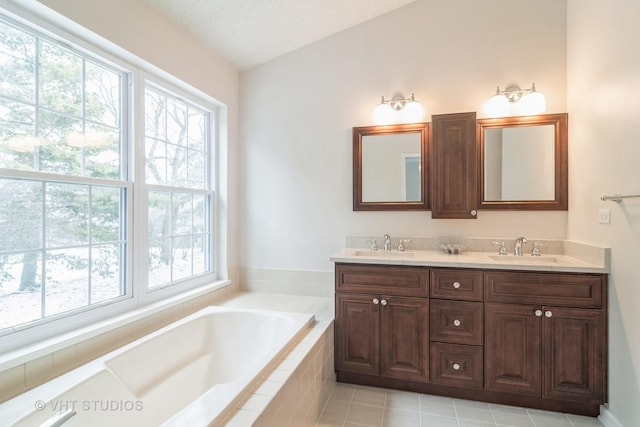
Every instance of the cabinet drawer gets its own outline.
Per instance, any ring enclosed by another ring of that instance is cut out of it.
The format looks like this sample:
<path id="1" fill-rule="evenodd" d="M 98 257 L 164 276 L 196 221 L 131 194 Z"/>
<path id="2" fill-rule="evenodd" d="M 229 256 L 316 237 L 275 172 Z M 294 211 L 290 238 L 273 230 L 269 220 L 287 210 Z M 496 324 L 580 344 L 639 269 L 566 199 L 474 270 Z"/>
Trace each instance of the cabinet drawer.
<path id="1" fill-rule="evenodd" d="M 485 302 L 499 302 L 521 304 L 559 305 L 558 306 L 599 308 L 605 306 L 604 295 L 606 283 L 606 276 L 598 274 L 544 273 L 539 273 L 507 271 L 491 271 L 484 274 L 485 288 Z"/>
<path id="2" fill-rule="evenodd" d="M 431 269 L 431 298 L 437 298 L 476 301 L 482 301 L 483 297 L 483 272 L 478 270 L 456 269 Z"/>
<path id="3" fill-rule="evenodd" d="M 430 337 L 431 341 L 438 341 L 452 343 L 474 345 L 483 345 L 483 304 L 480 302 L 471 302 L 465 301 L 461 302 L 444 300 L 439 300 L 431 299 L 430 318 Z"/>
<path id="4" fill-rule="evenodd" d="M 482 347 L 453 344 L 435 343 L 431 343 L 430 348 L 430 382 L 434 384 L 480 389 L 483 389 L 483 358 Z"/>
<path id="5" fill-rule="evenodd" d="M 390 266 L 359 264 L 336 264 L 335 276 L 336 291 L 345 292 L 383 293 L 388 295 L 428 297 L 429 269 L 420 267 Z"/>

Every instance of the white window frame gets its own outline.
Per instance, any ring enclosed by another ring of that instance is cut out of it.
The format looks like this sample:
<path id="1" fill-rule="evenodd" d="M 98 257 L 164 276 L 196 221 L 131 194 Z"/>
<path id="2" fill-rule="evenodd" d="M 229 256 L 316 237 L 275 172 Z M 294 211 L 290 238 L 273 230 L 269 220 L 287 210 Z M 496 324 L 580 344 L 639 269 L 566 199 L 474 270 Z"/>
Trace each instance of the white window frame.
<path id="1" fill-rule="evenodd" d="M 145 250 L 136 250 L 134 254 L 134 265 L 148 265 L 148 194 L 150 190 L 171 190 L 173 187 L 145 183 L 145 125 L 144 118 L 145 90 L 147 85 L 159 91 L 194 104 L 210 112 L 207 125 L 209 130 L 209 159 L 207 171 L 208 190 L 195 190 L 188 189 L 187 192 L 194 192 L 210 195 L 211 201 L 209 216 L 211 233 L 209 244 L 211 249 L 210 260 L 211 272 L 191 278 L 152 288 L 148 288 L 148 269 L 144 268 L 134 270 L 134 283 L 145 283 L 145 290 L 140 296 L 144 303 L 152 302 L 210 283 L 218 278 L 218 263 L 216 239 L 217 233 L 217 181 L 216 162 L 218 141 L 217 142 L 218 109 L 216 105 L 152 74 L 140 71 L 137 75 L 137 85 L 140 89 L 136 91 L 134 96 L 138 111 L 142 111 L 140 118 L 137 122 L 136 133 L 137 137 L 136 150 L 135 178 L 140 195 L 135 202 L 136 223 L 146 225 L 142 227 L 137 227 L 134 239 Z"/>
<path id="2" fill-rule="evenodd" d="M 128 76 L 128 84 L 123 83 L 123 91 L 129 95 L 123 98 L 123 143 L 127 146 L 125 150 L 121 150 L 124 187 L 127 195 L 126 216 L 126 230 L 127 246 L 125 295 L 118 298 L 56 315 L 37 322 L 14 326 L 0 331 L 0 346 L 5 354 L 23 354 L 22 348 L 28 351 L 35 342 L 41 348 L 45 342 L 59 348 L 61 340 L 51 344 L 51 336 L 58 336 L 67 342 L 77 341 L 81 335 L 85 338 L 117 326 L 122 323 L 123 316 L 140 317 L 142 310 L 148 314 L 155 310 L 159 310 L 176 301 L 182 294 L 186 298 L 216 287 L 228 285 L 229 281 L 220 279 L 219 258 L 226 256 L 218 252 L 221 246 L 217 240 L 220 221 L 218 181 L 219 174 L 217 157 L 220 131 L 223 105 L 208 95 L 75 24 L 71 27 L 72 34 L 39 16 L 9 3 L 5 0 L 0 0 L 0 13 L 5 17 L 83 55 L 96 58 L 126 72 Z M 147 187 L 144 181 L 145 165 L 144 160 L 144 90 L 146 82 L 195 104 L 210 111 L 209 136 L 210 142 L 208 175 L 211 196 L 210 219 L 211 272 L 167 286 L 148 289 L 146 268 L 136 268 L 136 265 L 146 265 L 148 259 L 147 214 Z M 37 173 L 36 180 L 50 179 L 54 181 L 67 181 L 64 175 Z M 7 176 L 30 177 L 30 172 L 10 170 Z M 110 185 L 106 181 L 96 180 L 95 185 Z M 6 362 L 0 352 L 0 367 Z M 74 178 L 72 182 L 83 182 L 84 178 Z M 72 337 L 79 328 L 83 330 Z M 0 169 L 0 175 L 8 171 Z"/>

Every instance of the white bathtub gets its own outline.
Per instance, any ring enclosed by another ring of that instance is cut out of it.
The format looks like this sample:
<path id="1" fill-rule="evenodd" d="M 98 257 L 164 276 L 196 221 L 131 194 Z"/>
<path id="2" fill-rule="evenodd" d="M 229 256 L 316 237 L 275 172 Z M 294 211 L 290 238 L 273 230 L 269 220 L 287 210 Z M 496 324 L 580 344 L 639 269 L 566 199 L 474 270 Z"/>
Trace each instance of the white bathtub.
<path id="1" fill-rule="evenodd" d="M 313 319 L 313 315 L 227 308 L 211 306 L 97 359 L 73 371 L 0 405 L 0 420 L 8 421 L 10 425 L 31 427 L 49 424 L 64 412 L 75 413 L 62 425 L 66 426 L 198 426 L 219 425 L 254 381 L 270 369 L 290 342 L 305 332 Z"/>

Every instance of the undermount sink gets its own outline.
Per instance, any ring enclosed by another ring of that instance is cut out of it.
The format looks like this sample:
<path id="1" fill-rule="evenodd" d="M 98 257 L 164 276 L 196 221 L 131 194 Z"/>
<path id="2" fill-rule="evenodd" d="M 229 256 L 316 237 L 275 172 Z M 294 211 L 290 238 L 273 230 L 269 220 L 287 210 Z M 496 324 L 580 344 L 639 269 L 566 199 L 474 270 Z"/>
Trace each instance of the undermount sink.
<path id="1" fill-rule="evenodd" d="M 521 256 L 509 255 L 489 255 L 489 258 L 495 261 L 501 262 L 516 263 L 553 263 L 557 262 L 557 258 L 552 256 L 537 256 L 525 255 Z"/>
<path id="2" fill-rule="evenodd" d="M 376 251 L 366 250 L 355 250 L 352 255 L 355 256 L 369 257 L 390 258 L 414 258 L 415 254 L 413 252 L 395 251 L 386 252 L 380 250 Z"/>

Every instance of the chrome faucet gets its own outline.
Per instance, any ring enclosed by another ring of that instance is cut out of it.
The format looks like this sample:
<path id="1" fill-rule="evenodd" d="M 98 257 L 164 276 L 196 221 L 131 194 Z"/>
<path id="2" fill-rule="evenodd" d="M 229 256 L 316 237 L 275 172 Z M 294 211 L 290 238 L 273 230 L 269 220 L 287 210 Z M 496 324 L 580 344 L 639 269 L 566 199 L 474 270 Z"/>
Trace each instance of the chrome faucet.
<path id="1" fill-rule="evenodd" d="M 518 237 L 515 242 L 514 253 L 515 256 L 522 256 L 522 245 L 528 242 L 526 238 L 524 237 Z"/>
<path id="2" fill-rule="evenodd" d="M 391 245 L 390 236 L 387 234 L 386 234 L 383 236 L 384 240 L 383 248 L 384 252 L 389 252 L 391 249 Z"/>

